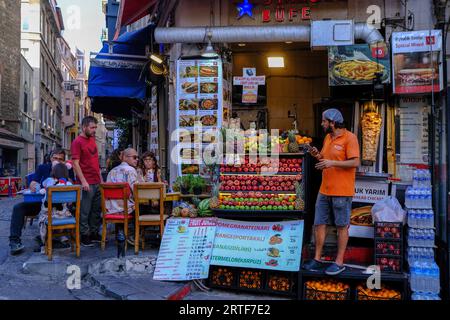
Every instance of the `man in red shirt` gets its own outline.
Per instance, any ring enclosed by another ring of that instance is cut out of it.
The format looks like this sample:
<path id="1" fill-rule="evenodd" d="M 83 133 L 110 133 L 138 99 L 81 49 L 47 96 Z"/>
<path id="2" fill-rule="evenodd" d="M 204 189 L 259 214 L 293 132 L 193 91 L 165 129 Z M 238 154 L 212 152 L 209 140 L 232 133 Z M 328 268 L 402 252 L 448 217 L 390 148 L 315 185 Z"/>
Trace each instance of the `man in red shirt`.
<path id="1" fill-rule="evenodd" d="M 80 224 L 81 244 L 84 246 L 93 246 L 93 242 L 100 242 L 101 238 L 99 234 L 99 230 L 101 223 L 101 203 L 100 184 L 102 180 L 99 163 L 99 159 L 95 136 L 98 122 L 93 116 L 87 116 L 82 121 L 82 132 L 72 143 L 71 150 L 73 165 L 77 180 L 82 186 L 82 198 L 80 212 Z"/>

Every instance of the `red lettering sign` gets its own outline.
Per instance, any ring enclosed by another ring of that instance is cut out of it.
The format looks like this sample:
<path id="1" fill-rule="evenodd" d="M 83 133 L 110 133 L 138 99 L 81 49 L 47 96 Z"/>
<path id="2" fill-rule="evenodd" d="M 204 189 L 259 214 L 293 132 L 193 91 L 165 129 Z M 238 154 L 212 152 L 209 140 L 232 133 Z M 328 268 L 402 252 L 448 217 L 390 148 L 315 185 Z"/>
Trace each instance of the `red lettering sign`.
<path id="1" fill-rule="evenodd" d="M 426 44 L 429 45 L 434 45 L 436 43 L 435 38 L 435 36 L 427 36 L 426 39 Z"/>
<path id="2" fill-rule="evenodd" d="M 262 20 L 265 24 L 266 23 L 271 21 L 270 13 L 270 10 L 268 9 L 264 9 L 262 12 Z"/>
<path id="3" fill-rule="evenodd" d="M 310 13 L 311 15 L 311 9 L 308 7 L 303 7 L 302 10 L 302 19 L 305 20 L 310 20 L 311 18 Z"/>
<path id="4" fill-rule="evenodd" d="M 374 47 L 376 48 L 372 48 L 372 57 L 375 58 L 383 58 L 387 55 L 386 54 L 385 48 L 380 48 Z"/>
<path id="5" fill-rule="evenodd" d="M 276 20 L 276 21 L 281 22 L 283 22 L 285 18 L 285 13 L 284 8 L 277 8 L 275 16 Z"/>
<path id="6" fill-rule="evenodd" d="M 293 8 L 290 8 L 289 11 L 289 21 L 293 21 L 293 18 L 297 17 L 297 9 Z"/>

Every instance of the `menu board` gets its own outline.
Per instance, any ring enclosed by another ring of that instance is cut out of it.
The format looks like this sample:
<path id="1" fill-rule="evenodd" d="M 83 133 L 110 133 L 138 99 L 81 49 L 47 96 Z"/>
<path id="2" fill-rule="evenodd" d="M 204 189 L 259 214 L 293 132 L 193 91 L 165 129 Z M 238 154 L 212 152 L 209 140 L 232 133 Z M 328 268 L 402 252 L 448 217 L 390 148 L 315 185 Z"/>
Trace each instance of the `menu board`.
<path id="1" fill-rule="evenodd" d="M 149 151 L 153 152 L 156 156 L 156 157 L 159 162 L 159 141 L 158 137 L 159 133 L 158 123 L 158 119 L 157 96 L 157 87 L 153 86 L 151 90 L 150 111 L 151 120 L 150 123 L 150 146 Z"/>
<path id="2" fill-rule="evenodd" d="M 355 85 L 371 85 L 376 77 L 376 73 L 380 73 L 382 83 L 389 83 L 390 79 L 390 60 L 387 46 L 383 43 L 370 46 L 366 44 L 346 46 L 337 46 L 329 47 L 328 56 L 329 78 L 329 86 Z"/>
<path id="3" fill-rule="evenodd" d="M 393 91 L 397 94 L 426 93 L 443 91 L 442 47 L 442 30 L 423 30 L 425 31 L 401 32 L 395 32 L 392 34 L 393 74 Z"/>
<path id="4" fill-rule="evenodd" d="M 303 220 L 288 221 L 282 222 L 246 222 L 222 219 L 218 219 L 215 239 L 212 254 L 211 265 L 277 270 L 288 271 L 299 271 L 302 251 L 302 244 L 304 224 Z"/>
<path id="5" fill-rule="evenodd" d="M 218 60 L 177 60 L 177 93 L 176 97 L 177 105 L 176 120 L 177 118 L 178 139 L 179 175 L 192 174 L 199 174 L 206 173 L 206 167 L 203 160 L 205 151 L 214 156 L 213 152 L 217 147 L 218 128 L 222 127 L 223 115 L 223 96 L 222 63 L 220 59 Z"/>
<path id="6" fill-rule="evenodd" d="M 430 108 L 426 97 L 414 96 L 401 98 L 398 110 L 400 121 L 400 137 L 399 160 L 397 164 L 398 178 L 407 181 L 412 181 L 412 177 L 414 169 L 423 167 L 429 165 L 429 132 L 428 119 Z"/>
<path id="7" fill-rule="evenodd" d="M 167 221 L 159 252 L 153 280 L 183 281 L 197 279 L 204 279 L 208 278 L 211 255 L 213 246 L 216 227 L 216 218 L 172 218 Z"/>

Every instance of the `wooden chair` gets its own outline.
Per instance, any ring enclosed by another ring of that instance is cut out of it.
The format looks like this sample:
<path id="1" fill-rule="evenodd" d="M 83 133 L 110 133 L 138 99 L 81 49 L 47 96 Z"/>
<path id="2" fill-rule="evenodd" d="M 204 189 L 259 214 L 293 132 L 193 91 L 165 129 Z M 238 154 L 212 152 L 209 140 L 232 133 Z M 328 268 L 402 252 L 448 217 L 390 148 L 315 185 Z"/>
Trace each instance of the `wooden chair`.
<path id="1" fill-rule="evenodd" d="M 80 233 L 79 229 L 80 213 L 81 186 L 77 185 L 78 186 L 55 186 L 47 188 L 48 217 L 47 222 L 47 240 L 45 244 L 45 250 L 49 260 L 52 260 L 52 241 L 54 236 L 70 235 L 72 244 L 72 253 L 74 249 L 74 243 L 75 241 L 76 252 L 76 256 L 80 257 Z M 64 203 L 75 203 L 75 217 L 71 217 L 58 219 L 52 219 L 52 209 L 55 204 L 61 204 Z M 58 231 L 60 232 L 53 232 Z"/>
<path id="2" fill-rule="evenodd" d="M 164 212 L 165 183 L 136 183 L 134 186 L 135 214 L 135 254 L 138 254 L 139 248 L 140 231 L 141 227 L 145 228 L 147 226 L 159 226 L 161 238 L 163 234 L 165 220 L 169 217 Z M 159 214 L 141 214 L 139 204 L 151 204 L 151 200 L 159 200 Z M 143 233 L 142 240 L 142 250 L 145 246 L 145 237 Z"/>
<path id="3" fill-rule="evenodd" d="M 101 247 L 103 251 L 105 248 L 107 229 L 107 224 L 124 224 L 124 233 L 127 240 L 128 234 L 128 221 L 133 218 L 133 215 L 128 213 L 128 202 L 131 192 L 130 187 L 128 183 L 104 183 L 100 185 L 101 197 L 102 219 L 102 234 Z M 111 214 L 107 212 L 106 205 L 106 200 L 123 200 L 123 211 L 121 212 Z M 127 248 L 127 242 L 125 239 L 125 251 Z"/>

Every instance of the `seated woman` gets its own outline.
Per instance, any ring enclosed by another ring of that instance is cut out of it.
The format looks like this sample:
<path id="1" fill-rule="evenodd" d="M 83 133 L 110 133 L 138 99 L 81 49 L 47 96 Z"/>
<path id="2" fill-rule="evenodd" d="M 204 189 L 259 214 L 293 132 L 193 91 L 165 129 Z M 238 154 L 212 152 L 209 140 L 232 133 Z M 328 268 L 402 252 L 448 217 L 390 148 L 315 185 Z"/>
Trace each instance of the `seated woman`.
<path id="1" fill-rule="evenodd" d="M 140 160 L 139 167 L 137 170 L 140 182 L 163 182 L 161 176 L 161 172 L 158 165 L 157 160 L 153 152 L 146 151 L 143 155 Z M 159 201 L 153 200 L 151 206 L 153 208 L 159 208 Z M 151 210 L 150 206 L 144 206 L 140 209 L 144 211 Z"/>
<path id="2" fill-rule="evenodd" d="M 53 186 L 66 185 L 73 185 L 69 180 L 69 172 L 67 167 L 65 164 L 59 163 L 52 167 L 51 176 L 43 181 L 42 185 L 45 189 L 41 189 L 42 194 L 46 192 L 46 188 Z M 48 218 L 48 209 L 47 194 L 43 200 L 41 210 L 39 214 L 39 226 L 42 243 L 46 244 L 45 243 L 47 236 L 47 225 L 46 225 Z M 61 204 L 55 204 L 52 208 L 52 219 L 58 219 L 72 217 L 72 213 L 70 212 L 69 207 L 66 203 Z M 63 237 L 59 240 L 64 243 L 68 241 L 68 237 Z"/>

